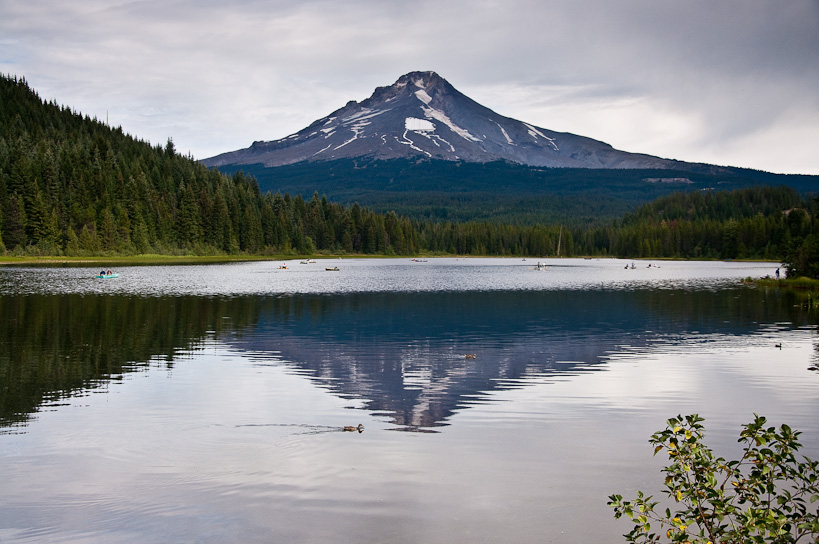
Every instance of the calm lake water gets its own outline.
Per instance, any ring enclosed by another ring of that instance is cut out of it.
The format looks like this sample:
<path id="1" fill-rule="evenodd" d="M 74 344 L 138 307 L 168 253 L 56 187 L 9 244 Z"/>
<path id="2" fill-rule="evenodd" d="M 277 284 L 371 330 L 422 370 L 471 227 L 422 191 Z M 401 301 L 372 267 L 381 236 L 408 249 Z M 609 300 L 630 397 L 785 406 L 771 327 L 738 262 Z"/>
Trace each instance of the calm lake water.
<path id="1" fill-rule="evenodd" d="M 804 455 L 819 455 L 819 384 L 816 320 L 794 295 L 740 284 L 740 278 L 774 275 L 772 263 L 641 262 L 614 260 L 548 260 L 546 270 L 534 270 L 535 260 L 454 258 L 412 262 L 407 259 L 287 262 L 189 266 L 127 267 L 117 279 L 97 280 L 89 268 L 1 268 L 0 281 L 0 542 L 159 542 L 429 543 L 520 542 L 619 543 L 629 525 L 613 519 L 606 496 L 660 490 L 662 458 L 654 458 L 647 440 L 670 416 L 697 412 L 705 417 L 709 443 L 721 456 L 736 456 L 739 427 L 758 413 L 803 431 Z M 360 425 L 364 432 L 343 432 L 342 427 Z"/>

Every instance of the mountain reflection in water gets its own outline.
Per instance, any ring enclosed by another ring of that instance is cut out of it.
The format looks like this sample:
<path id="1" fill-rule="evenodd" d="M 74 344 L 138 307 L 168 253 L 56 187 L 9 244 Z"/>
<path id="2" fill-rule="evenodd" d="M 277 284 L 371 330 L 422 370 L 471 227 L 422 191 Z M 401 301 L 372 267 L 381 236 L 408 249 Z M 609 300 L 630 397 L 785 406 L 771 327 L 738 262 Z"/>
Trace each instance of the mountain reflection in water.
<path id="1" fill-rule="evenodd" d="M 516 292 L 361 293 L 354 294 L 220 297 L 146 297 L 119 295 L 2 295 L 0 303 L 0 426 L 22 424 L 44 404 L 100 387 L 151 364 L 173 365 L 175 359 L 207 342 L 216 341 L 246 353 L 260 364 L 284 364 L 307 375 L 326 389 L 342 397 L 362 400 L 369 411 L 382 414 L 401 430 L 430 430 L 445 424 L 454 412 L 480 400 L 493 390 L 516 387 L 531 379 L 550 380 L 562 375 L 601 369 L 609 354 L 702 338 L 749 335 L 770 324 L 802 325 L 807 318 L 789 296 L 776 291 L 740 287 L 715 291 L 659 290 L 615 290 Z"/>

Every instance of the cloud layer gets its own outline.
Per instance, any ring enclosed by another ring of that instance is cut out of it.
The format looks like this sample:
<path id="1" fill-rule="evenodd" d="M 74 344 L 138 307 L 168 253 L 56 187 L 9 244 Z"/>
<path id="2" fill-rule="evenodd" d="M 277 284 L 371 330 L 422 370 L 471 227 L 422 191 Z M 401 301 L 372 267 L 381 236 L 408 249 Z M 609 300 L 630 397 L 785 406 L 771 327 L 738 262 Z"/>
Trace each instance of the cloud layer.
<path id="1" fill-rule="evenodd" d="M 756 168 L 777 172 L 819 174 L 816 138 L 819 133 L 819 1 L 785 2 L 736 0 L 671 3 L 644 0 L 557 2 L 534 0 L 419 2 L 304 0 L 300 1 L 88 0 L 82 3 L 0 0 L 0 72 L 25 77 L 40 95 L 105 120 L 142 139 L 161 144 L 171 136 L 178 149 L 202 158 L 291 134 L 352 100 L 361 100 L 411 70 L 435 70 L 465 94 L 500 113 L 552 130 L 571 132 L 603 140 L 621 149 L 677 159 Z"/>

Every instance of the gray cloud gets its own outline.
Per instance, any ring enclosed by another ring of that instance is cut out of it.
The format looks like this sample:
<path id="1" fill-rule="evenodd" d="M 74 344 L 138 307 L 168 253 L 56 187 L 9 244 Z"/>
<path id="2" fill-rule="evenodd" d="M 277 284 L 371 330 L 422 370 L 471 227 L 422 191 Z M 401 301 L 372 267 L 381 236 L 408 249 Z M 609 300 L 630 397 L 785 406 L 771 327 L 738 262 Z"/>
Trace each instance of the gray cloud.
<path id="1" fill-rule="evenodd" d="M 435 70 L 463 92 L 500 113 L 555 130 L 569 131 L 604 140 L 619 148 L 686 160 L 745 166 L 775 171 L 819 174 L 819 157 L 814 140 L 819 128 L 819 2 L 811 0 L 788 2 L 737 0 L 673 3 L 644 0 L 557 2 L 538 0 L 420 2 L 307 0 L 301 1 L 88 0 L 82 3 L 0 0 L 0 71 L 24 77 L 43 96 L 119 125 L 135 136 L 159 143 L 172 136 L 178 148 L 202 158 L 293 133 L 351 99 L 366 99 L 376 86 L 388 85 L 408 70 Z"/>

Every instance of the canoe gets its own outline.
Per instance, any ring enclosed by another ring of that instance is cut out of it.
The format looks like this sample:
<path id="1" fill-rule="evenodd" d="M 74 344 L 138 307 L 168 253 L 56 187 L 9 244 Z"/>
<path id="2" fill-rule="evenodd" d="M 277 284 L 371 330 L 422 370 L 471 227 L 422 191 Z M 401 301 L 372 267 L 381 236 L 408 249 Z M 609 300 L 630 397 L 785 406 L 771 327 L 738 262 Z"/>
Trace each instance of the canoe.
<path id="1" fill-rule="evenodd" d="M 326 267 L 325 270 L 328 271 L 339 271 L 339 268 L 337 267 Z"/>
<path id="2" fill-rule="evenodd" d="M 118 278 L 119 274 L 117 273 L 112 273 L 114 274 L 110 274 L 96 275 L 95 278 L 100 279 L 107 279 Z"/>

